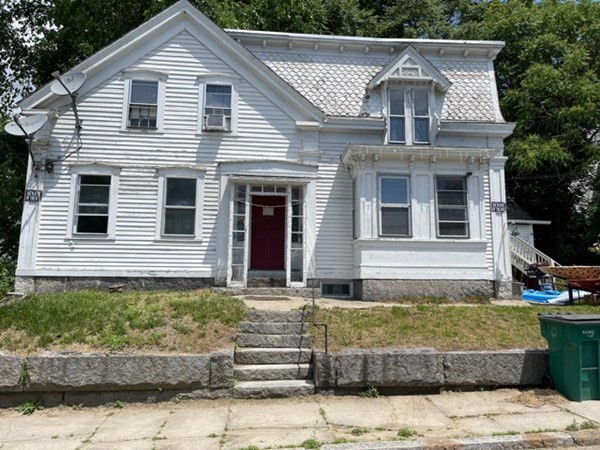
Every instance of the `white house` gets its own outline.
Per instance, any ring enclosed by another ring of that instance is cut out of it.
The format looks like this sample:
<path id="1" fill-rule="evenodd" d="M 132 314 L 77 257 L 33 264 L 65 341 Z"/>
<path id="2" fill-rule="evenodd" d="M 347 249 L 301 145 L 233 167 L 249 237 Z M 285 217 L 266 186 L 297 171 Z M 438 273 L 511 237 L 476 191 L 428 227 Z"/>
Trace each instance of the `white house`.
<path id="1" fill-rule="evenodd" d="M 72 69 L 67 76 L 82 72 L 87 78 L 77 95 L 76 108 L 81 124 L 80 135 L 69 96 L 55 96 L 47 84 L 21 103 L 24 114 L 45 114 L 51 119 L 36 135 L 34 150 L 37 164 L 30 164 L 26 189 L 41 192 L 41 199 L 25 201 L 16 287 L 19 292 L 44 291 L 119 282 L 142 287 L 169 286 L 190 287 L 211 285 L 238 288 L 257 286 L 301 288 L 320 282 L 322 294 L 374 299 L 419 295 L 510 294 L 511 270 L 506 226 L 503 141 L 514 128 L 500 114 L 493 64 L 503 42 L 367 38 L 230 30 L 222 30 L 185 0 L 179 2 Z"/>

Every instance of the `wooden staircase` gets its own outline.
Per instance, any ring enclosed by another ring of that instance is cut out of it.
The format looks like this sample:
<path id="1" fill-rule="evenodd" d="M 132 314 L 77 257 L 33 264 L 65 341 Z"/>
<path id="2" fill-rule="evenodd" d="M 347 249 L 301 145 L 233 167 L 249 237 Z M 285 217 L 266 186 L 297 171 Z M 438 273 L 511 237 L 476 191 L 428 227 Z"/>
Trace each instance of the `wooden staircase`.
<path id="1" fill-rule="evenodd" d="M 235 384 L 233 394 L 235 398 L 272 398 L 310 395 L 314 393 L 311 339 L 306 333 L 308 329 L 307 313 L 303 311 L 278 311 L 248 310 L 245 316 L 245 321 L 240 324 L 241 333 L 237 335 L 234 359 L 234 370 Z"/>
<path id="2" fill-rule="evenodd" d="M 527 269 L 533 264 L 543 264 L 553 266 L 560 266 L 560 264 L 547 255 L 532 246 L 524 240 L 516 236 L 510 235 L 510 242 L 511 262 L 513 266 L 527 277 Z"/>

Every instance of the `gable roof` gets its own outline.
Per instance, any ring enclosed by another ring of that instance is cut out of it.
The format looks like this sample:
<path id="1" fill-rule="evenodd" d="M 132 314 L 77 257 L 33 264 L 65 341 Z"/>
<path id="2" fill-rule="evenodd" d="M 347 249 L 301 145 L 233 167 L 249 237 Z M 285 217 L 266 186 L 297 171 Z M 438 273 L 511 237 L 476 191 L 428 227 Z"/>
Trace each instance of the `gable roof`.
<path id="1" fill-rule="evenodd" d="M 145 48 L 145 44 L 162 33 L 167 33 L 177 25 L 183 23 L 184 28 L 193 34 L 200 29 L 209 36 L 215 44 L 221 47 L 220 55 L 230 59 L 235 58 L 247 75 L 251 75 L 254 82 L 261 84 L 279 96 L 283 103 L 291 107 L 299 116 L 318 121 L 324 120 L 324 113 L 263 64 L 260 59 L 237 42 L 196 8 L 187 0 L 179 0 L 178 2 L 72 68 L 67 74 L 83 72 L 87 75 L 87 81 L 79 92 L 86 92 L 103 80 L 113 61 L 123 57 L 134 51 Z M 22 109 L 32 109 L 49 103 L 57 97 L 50 89 L 50 82 L 20 102 Z M 290 113 L 290 107 L 285 110 Z"/>

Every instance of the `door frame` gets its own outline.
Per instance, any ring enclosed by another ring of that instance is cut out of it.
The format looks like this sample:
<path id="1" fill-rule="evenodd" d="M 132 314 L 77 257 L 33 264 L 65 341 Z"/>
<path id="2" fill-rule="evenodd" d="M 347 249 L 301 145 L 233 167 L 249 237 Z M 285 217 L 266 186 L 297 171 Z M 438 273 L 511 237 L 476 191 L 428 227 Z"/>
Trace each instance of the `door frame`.
<path id="1" fill-rule="evenodd" d="M 253 182 L 232 180 L 230 185 L 229 208 L 228 247 L 227 270 L 227 287 L 247 287 L 248 273 L 250 267 L 251 235 L 251 222 L 252 196 L 256 195 L 263 196 L 277 196 L 286 198 L 285 217 L 284 258 L 284 264 L 286 276 L 286 287 L 305 287 L 307 280 L 307 260 L 306 227 L 307 209 L 306 202 L 307 188 L 305 183 L 275 182 L 271 180 L 257 180 Z M 240 280 L 233 280 L 232 258 L 233 254 L 233 232 L 236 188 L 241 185 L 245 186 L 244 231 L 245 236 L 243 257 L 242 276 Z M 300 200 L 302 215 L 302 221 L 301 225 L 303 237 L 302 256 L 302 276 L 300 281 L 292 281 L 291 265 L 292 231 L 292 218 L 293 214 L 292 193 L 292 188 L 301 188 Z M 273 192 L 252 191 L 252 186 L 272 186 L 280 189 L 285 187 L 285 191 Z"/>

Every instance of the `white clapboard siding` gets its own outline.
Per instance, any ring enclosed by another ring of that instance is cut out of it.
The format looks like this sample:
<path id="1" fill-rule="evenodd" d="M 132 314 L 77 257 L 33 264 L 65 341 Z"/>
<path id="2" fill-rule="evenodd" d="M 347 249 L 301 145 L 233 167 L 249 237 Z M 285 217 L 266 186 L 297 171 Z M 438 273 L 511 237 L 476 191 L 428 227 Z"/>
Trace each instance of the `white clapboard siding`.
<path id="1" fill-rule="evenodd" d="M 211 274 L 216 264 L 216 221 L 218 205 L 219 181 L 215 173 L 219 161 L 258 159 L 298 160 L 302 143 L 295 130 L 295 122 L 277 105 L 243 79 L 239 83 L 238 136 L 197 134 L 199 93 L 196 76 L 205 72 L 239 75 L 188 33 L 181 33 L 130 67 L 138 69 L 150 69 L 168 73 L 163 132 L 122 130 L 124 80 L 119 72 L 78 99 L 78 110 L 83 123 L 83 148 L 64 163 L 58 163 L 56 173 L 47 174 L 38 237 L 36 268 L 40 270 L 81 271 L 89 270 L 115 272 L 128 270 L 150 274 L 189 271 L 189 277 Z M 95 162 L 108 163 L 121 168 L 114 240 L 90 239 L 66 239 L 71 180 L 69 165 Z M 207 169 L 204 177 L 202 239 L 197 241 L 156 240 L 157 220 L 162 205 L 158 195 L 158 168 L 197 164 Z M 71 110 L 64 108 L 54 126 L 49 151 L 54 156 L 64 155 L 73 149 L 74 119 Z"/>
<path id="2" fill-rule="evenodd" d="M 339 161 L 339 154 L 336 158 L 331 158 L 329 162 L 319 164 L 316 212 L 316 233 L 317 277 L 324 278 L 353 279 L 354 258 L 352 246 L 352 178 Z M 323 144 L 324 159 L 338 151 L 343 151 L 343 147 L 335 149 Z"/>

